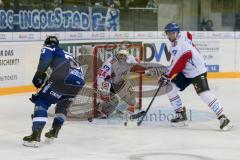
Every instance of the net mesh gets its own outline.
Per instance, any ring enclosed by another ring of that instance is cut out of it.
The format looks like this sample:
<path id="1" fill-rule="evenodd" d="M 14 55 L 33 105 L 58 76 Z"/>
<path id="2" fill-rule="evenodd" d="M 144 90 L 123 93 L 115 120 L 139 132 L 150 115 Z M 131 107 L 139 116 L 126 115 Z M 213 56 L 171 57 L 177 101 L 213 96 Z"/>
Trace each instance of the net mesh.
<path id="1" fill-rule="evenodd" d="M 86 83 L 82 90 L 78 94 L 69 109 L 67 117 L 69 119 L 86 119 L 92 117 L 96 114 L 97 92 L 95 83 L 98 69 L 100 68 L 104 61 L 113 56 L 114 56 L 117 51 L 120 47 L 126 47 L 132 55 L 140 60 L 142 59 L 142 48 L 141 44 L 122 45 L 115 43 L 117 44 L 107 45 L 103 44 L 83 46 L 83 50 L 80 55 L 75 58 L 82 64 L 85 76 Z M 126 77 L 130 80 L 134 87 L 135 85 L 134 89 L 137 93 L 137 104 L 138 108 L 141 108 L 142 78 L 139 74 L 133 73 Z"/>

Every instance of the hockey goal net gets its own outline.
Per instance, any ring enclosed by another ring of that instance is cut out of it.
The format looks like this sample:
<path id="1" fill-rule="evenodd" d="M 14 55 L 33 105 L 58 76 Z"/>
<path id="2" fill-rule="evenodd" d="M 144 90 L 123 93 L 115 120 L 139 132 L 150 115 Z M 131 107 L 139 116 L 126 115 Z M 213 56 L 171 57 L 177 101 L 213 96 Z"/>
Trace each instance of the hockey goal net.
<path id="1" fill-rule="evenodd" d="M 115 43 L 110 44 L 100 44 L 88 45 L 82 46 L 82 50 L 81 55 L 77 56 L 78 59 L 82 65 L 85 74 L 85 78 L 86 84 L 76 97 L 73 103 L 70 107 L 67 115 L 68 119 L 86 119 L 90 117 L 94 117 L 96 114 L 96 105 L 99 101 L 98 96 L 96 84 L 97 73 L 103 62 L 115 55 L 116 52 L 119 47 L 122 47 L 123 44 Z M 136 108 L 141 109 L 142 105 L 142 75 L 137 73 L 131 73 L 127 78 L 134 87 L 133 88 L 136 95 L 136 101 L 137 103 Z M 129 50 L 129 53 L 140 60 L 142 60 L 143 55 L 141 43 L 137 43 L 127 44 L 123 45 Z M 120 101 L 119 105 L 122 102 Z"/>

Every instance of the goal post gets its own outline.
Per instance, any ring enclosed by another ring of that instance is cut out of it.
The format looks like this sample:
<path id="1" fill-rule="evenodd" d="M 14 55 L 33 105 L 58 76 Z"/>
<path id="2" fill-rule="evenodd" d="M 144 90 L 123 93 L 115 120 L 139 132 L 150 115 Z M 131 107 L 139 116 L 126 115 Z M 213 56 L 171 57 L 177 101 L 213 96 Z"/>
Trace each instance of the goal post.
<path id="1" fill-rule="evenodd" d="M 97 73 L 103 62 L 110 58 L 116 54 L 118 48 L 123 46 L 130 51 L 129 53 L 140 60 L 144 59 L 143 58 L 143 48 L 141 42 L 131 42 L 131 44 L 126 44 L 115 42 L 117 43 L 101 43 L 81 46 L 86 47 L 88 51 L 84 54 L 77 56 L 76 59 L 82 64 L 85 76 L 86 84 L 76 97 L 74 101 L 70 107 L 67 117 L 71 119 L 77 118 L 78 119 L 85 119 L 89 117 L 93 117 L 96 113 L 96 107 L 98 100 L 96 80 L 97 76 Z M 134 91 L 137 95 L 136 99 L 137 103 L 137 108 L 141 110 L 142 104 L 142 75 L 139 73 L 131 73 L 127 78 L 133 83 L 134 87 Z"/>

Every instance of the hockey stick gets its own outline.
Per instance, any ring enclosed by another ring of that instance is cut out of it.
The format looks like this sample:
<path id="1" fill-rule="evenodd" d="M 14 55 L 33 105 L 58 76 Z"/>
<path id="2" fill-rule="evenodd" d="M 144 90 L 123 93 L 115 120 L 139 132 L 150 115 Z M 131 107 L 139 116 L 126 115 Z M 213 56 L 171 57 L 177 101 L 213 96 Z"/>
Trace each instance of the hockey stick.
<path id="1" fill-rule="evenodd" d="M 146 111 L 141 111 L 137 113 L 130 116 L 130 119 L 137 119 L 144 115 Z M 162 84 L 160 84 L 159 87 L 154 95 L 154 97 L 152 98 L 155 98 L 155 95 L 157 95 L 159 91 L 162 86 Z M 153 102 L 154 99 L 152 99 Z M 161 81 L 161 83 L 162 83 L 162 82 Z M 152 103 L 152 102 L 151 101 L 151 103 Z M 149 103 L 149 105 L 150 105 L 150 104 Z"/>
<path id="2" fill-rule="evenodd" d="M 145 111 L 142 111 L 134 115 L 131 115 L 130 118 L 135 119 L 140 118 L 138 117 L 142 117 L 138 120 L 137 125 L 140 126 L 144 119 L 147 114 L 147 113 L 149 110 L 159 91 L 161 88 L 165 80 L 161 80 L 161 81 L 158 88 L 153 97 L 150 103 Z"/>

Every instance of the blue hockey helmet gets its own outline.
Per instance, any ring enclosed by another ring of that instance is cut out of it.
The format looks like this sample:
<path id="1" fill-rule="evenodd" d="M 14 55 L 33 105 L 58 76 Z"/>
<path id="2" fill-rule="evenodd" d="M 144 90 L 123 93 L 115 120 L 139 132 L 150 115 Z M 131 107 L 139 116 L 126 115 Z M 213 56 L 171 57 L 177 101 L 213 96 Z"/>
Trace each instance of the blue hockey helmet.
<path id="1" fill-rule="evenodd" d="M 164 27 L 165 32 L 180 32 L 180 28 L 178 24 L 174 22 L 170 23 L 168 23 L 165 27 L 165 29 Z"/>

